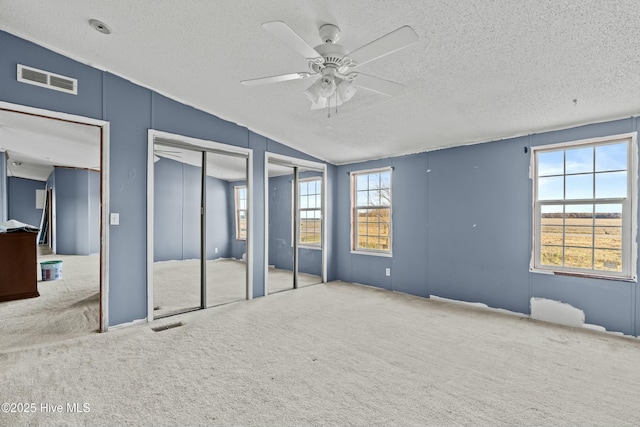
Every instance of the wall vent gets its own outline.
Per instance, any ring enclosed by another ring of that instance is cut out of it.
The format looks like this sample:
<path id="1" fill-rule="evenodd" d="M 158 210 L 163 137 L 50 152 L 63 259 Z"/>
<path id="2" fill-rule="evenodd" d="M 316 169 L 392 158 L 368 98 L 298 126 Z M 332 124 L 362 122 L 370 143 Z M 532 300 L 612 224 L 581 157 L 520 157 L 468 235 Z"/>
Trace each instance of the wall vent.
<path id="1" fill-rule="evenodd" d="M 71 78 L 19 64 L 17 66 L 17 80 L 21 82 L 35 85 L 72 94 L 77 95 L 77 79 Z"/>

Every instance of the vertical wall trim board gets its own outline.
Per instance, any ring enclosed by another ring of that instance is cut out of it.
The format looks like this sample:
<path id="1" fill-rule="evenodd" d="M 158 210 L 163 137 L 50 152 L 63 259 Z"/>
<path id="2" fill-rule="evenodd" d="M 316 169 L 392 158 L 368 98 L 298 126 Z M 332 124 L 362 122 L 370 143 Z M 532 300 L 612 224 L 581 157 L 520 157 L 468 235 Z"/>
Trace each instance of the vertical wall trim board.
<path id="1" fill-rule="evenodd" d="M 428 262 L 429 254 L 428 250 L 429 230 L 430 225 L 429 222 L 429 171 L 429 162 L 430 156 L 427 152 L 425 155 L 425 187 L 426 191 L 425 200 L 425 228 L 424 251 L 425 256 L 426 254 L 426 259 L 424 260 L 425 276 L 426 298 L 429 298 L 431 294 L 430 290 L 429 275 L 429 267 Z"/>
<path id="2" fill-rule="evenodd" d="M 102 71 L 101 75 L 102 87 L 102 119 L 106 121 L 107 113 L 107 92 L 106 73 Z"/>
<path id="3" fill-rule="evenodd" d="M 155 92 L 151 92 L 150 112 L 150 129 L 155 129 Z"/>
<path id="4" fill-rule="evenodd" d="M 263 184 L 264 190 L 264 223 L 265 221 L 264 230 L 264 247 L 263 251 L 265 259 L 264 266 L 264 295 L 267 296 L 270 294 L 269 289 L 268 275 L 269 261 L 269 207 L 269 179 L 268 172 L 269 158 L 268 153 L 265 152 L 264 161 L 264 180 Z"/>
<path id="5" fill-rule="evenodd" d="M 101 283 L 101 304 L 100 308 L 102 322 L 101 325 L 101 332 L 107 332 L 109 325 L 109 289 L 110 285 L 109 266 L 109 247 L 110 231 L 109 227 L 110 201 L 110 123 L 106 122 L 101 128 L 101 172 L 100 195 L 100 234 L 101 246 L 100 251 L 101 261 L 100 265 Z"/>
<path id="6" fill-rule="evenodd" d="M 531 269 L 533 266 L 534 253 L 535 249 L 533 246 L 533 234 L 534 230 L 533 219 L 535 217 L 534 212 L 533 189 L 533 173 L 532 169 L 533 165 L 533 156 L 531 148 L 533 142 L 533 138 L 531 134 L 529 134 L 527 139 L 529 148 L 528 152 L 530 157 L 529 166 L 528 194 L 530 203 L 529 213 L 530 217 L 527 225 L 531 228 L 529 232 L 529 246 L 531 249 L 530 262 L 530 266 L 528 274 L 528 299 L 530 302 L 533 295 L 532 273 Z M 531 307 L 529 304 L 529 315 L 531 312 Z"/>
<path id="7" fill-rule="evenodd" d="M 293 288 L 298 289 L 299 251 L 298 245 L 299 239 L 299 213 L 298 209 L 299 201 L 299 187 L 298 189 L 299 181 L 299 170 L 297 166 L 293 166 L 293 173 L 292 192 L 293 198 L 292 202 L 293 208 L 293 230 L 292 234 L 293 242 Z"/>
<path id="8" fill-rule="evenodd" d="M 154 194 L 155 189 L 154 180 L 154 133 L 152 129 L 148 129 L 147 154 L 147 230 L 147 282 L 146 286 L 147 292 L 147 321 L 150 322 L 154 320 L 154 288 L 153 284 L 154 276 L 154 208 Z"/>
<path id="9" fill-rule="evenodd" d="M 87 184 L 87 195 L 86 195 L 88 203 L 87 216 L 87 228 L 86 232 L 87 248 L 87 254 L 91 256 L 91 238 L 92 232 L 91 227 L 92 223 L 91 220 L 92 216 L 91 205 L 91 180 L 90 173 L 87 169 L 85 172 Z"/>
<path id="10" fill-rule="evenodd" d="M 201 154 L 202 163 L 201 178 L 201 190 L 200 213 L 200 260 L 201 282 L 201 308 L 207 308 L 207 226 L 207 176 L 207 152 L 203 151 Z"/>
<path id="11" fill-rule="evenodd" d="M 247 299 L 251 300 L 254 296 L 253 285 L 253 266 L 255 258 L 254 247 L 254 240 L 255 236 L 254 225 L 253 201 L 254 193 L 253 156 L 253 149 L 248 152 L 246 172 L 247 170 L 247 197 L 246 206 L 248 231 L 247 232 L 246 264 L 247 268 L 246 272 L 247 276 L 246 284 L 247 288 L 246 293 Z M 235 217 L 235 206 L 234 208 L 234 219 Z"/>
<path id="12" fill-rule="evenodd" d="M 638 299 L 638 282 L 635 286 L 631 286 L 631 300 L 632 304 L 631 309 L 631 328 L 634 336 L 638 337 L 638 306 L 640 302 Z M 633 142 L 634 164 L 634 172 L 636 175 L 633 180 L 637 187 L 638 177 L 638 169 L 639 165 L 638 154 L 639 146 L 637 137 Z M 635 237 L 633 244 L 636 245 L 636 253 L 637 255 L 638 235 L 637 224 L 638 212 L 637 201 L 634 205 L 634 224 L 636 224 L 636 230 L 632 233 Z M 633 118 L 634 126 L 634 132 L 640 131 L 638 128 L 638 118 L 637 116 Z M 638 264 L 638 260 L 637 257 L 634 261 L 636 266 L 636 275 L 637 277 Z M 636 188 L 636 194 L 638 194 Z"/>
<path id="13" fill-rule="evenodd" d="M 329 232 L 328 234 L 329 225 L 331 222 L 328 213 L 329 206 L 328 205 L 328 196 L 327 192 L 328 186 L 328 169 L 326 164 L 323 165 L 322 194 L 322 209 L 321 213 L 322 219 L 322 246 L 321 244 L 322 252 L 322 282 L 327 283 L 328 267 L 328 255 L 329 249 L 328 240 Z"/>
<path id="14" fill-rule="evenodd" d="M 181 250 L 181 259 L 185 260 L 185 195 L 186 191 L 185 184 L 185 165 L 181 162 L 182 185 L 182 189 L 181 196 L 182 194 L 181 213 L 181 219 L 180 224 L 182 229 Z"/>

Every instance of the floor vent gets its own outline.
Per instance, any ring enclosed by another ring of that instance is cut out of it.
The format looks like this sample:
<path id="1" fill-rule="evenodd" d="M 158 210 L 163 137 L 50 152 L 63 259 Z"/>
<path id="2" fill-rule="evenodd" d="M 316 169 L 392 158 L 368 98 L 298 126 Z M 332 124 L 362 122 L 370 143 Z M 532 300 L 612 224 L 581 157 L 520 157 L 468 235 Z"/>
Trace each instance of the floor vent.
<path id="1" fill-rule="evenodd" d="M 167 330 L 182 326 L 183 326 L 183 323 L 181 322 L 176 322 L 178 323 L 173 323 L 165 325 L 152 328 L 151 328 L 154 332 L 158 332 Z"/>
<path id="2" fill-rule="evenodd" d="M 17 66 L 17 80 L 21 82 L 35 85 L 72 94 L 77 95 L 77 79 L 71 78 L 19 64 Z"/>

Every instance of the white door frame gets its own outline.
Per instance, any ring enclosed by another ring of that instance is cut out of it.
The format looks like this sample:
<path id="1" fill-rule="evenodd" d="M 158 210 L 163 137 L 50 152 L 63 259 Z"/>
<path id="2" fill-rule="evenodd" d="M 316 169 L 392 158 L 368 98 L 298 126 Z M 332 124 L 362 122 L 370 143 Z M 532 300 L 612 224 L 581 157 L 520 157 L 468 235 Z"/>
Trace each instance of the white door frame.
<path id="1" fill-rule="evenodd" d="M 208 140 L 199 139 L 152 129 L 148 129 L 148 138 L 147 179 L 147 321 L 150 322 L 154 320 L 153 285 L 154 250 L 154 145 L 156 138 L 169 140 L 190 149 L 205 151 L 212 151 L 225 154 L 247 157 L 247 223 L 248 227 L 247 236 L 247 253 L 246 262 L 247 268 L 246 299 L 253 299 L 253 217 L 252 213 L 253 189 L 253 150 Z"/>
<path id="2" fill-rule="evenodd" d="M 321 211 L 322 219 L 322 244 L 321 248 L 322 252 L 322 283 L 326 283 L 327 279 L 327 244 L 328 230 L 326 218 L 327 218 L 327 202 L 328 198 L 327 173 L 327 165 L 323 163 L 305 160 L 275 153 L 265 152 L 264 177 L 264 205 L 265 209 L 264 214 L 264 279 L 265 287 L 264 292 L 265 296 L 269 295 L 268 275 L 269 265 L 269 182 L 268 167 L 270 162 L 284 166 L 295 167 L 301 167 L 307 169 L 311 169 L 322 173 L 322 207 Z M 297 247 L 297 242 L 294 242 L 294 251 Z"/>
<path id="3" fill-rule="evenodd" d="M 101 140 L 100 144 L 101 160 L 100 172 L 101 176 L 101 195 L 100 199 L 101 209 L 101 234 L 100 257 L 101 268 L 100 281 L 100 332 L 107 332 L 109 324 L 108 318 L 109 310 L 109 201 L 110 133 L 110 123 L 106 121 L 65 113 L 32 107 L 0 101 L 0 109 L 9 111 L 63 121 L 95 126 L 101 128 Z"/>

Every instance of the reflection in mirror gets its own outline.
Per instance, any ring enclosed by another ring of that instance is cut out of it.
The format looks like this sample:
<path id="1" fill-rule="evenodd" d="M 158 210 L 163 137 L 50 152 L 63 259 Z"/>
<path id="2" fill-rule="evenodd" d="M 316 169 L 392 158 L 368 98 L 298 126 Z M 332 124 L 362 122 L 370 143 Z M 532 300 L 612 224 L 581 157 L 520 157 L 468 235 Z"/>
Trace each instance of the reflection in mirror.
<path id="1" fill-rule="evenodd" d="M 298 214 L 299 222 L 298 245 L 298 287 L 322 282 L 322 231 L 323 227 L 322 218 L 322 206 L 323 196 L 322 173 L 317 171 L 305 171 L 300 168 L 298 183 Z"/>
<path id="2" fill-rule="evenodd" d="M 201 238 L 202 156 L 201 152 L 155 143 L 154 148 L 154 230 L 153 304 L 155 318 L 201 307 Z"/>
<path id="3" fill-rule="evenodd" d="M 268 277 L 268 293 L 273 293 L 294 288 L 293 227 L 293 189 L 294 171 L 292 167 L 278 165 L 268 162 L 268 169 L 268 228 L 269 244 Z"/>
<path id="4" fill-rule="evenodd" d="M 268 180 L 268 259 L 267 292 L 272 293 L 322 282 L 323 260 L 323 223 L 322 218 L 324 189 L 322 172 L 299 166 L 294 166 L 275 159 L 269 159 L 267 168 Z"/>
<path id="5" fill-rule="evenodd" d="M 206 223 L 206 294 L 208 307 L 245 299 L 247 295 L 247 267 L 246 263 L 247 241 L 247 212 L 248 208 L 247 189 L 247 159 L 230 155 L 208 152 L 207 156 L 206 207 L 207 216 Z"/>

